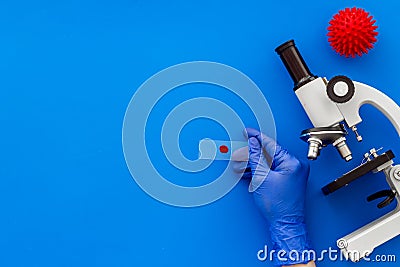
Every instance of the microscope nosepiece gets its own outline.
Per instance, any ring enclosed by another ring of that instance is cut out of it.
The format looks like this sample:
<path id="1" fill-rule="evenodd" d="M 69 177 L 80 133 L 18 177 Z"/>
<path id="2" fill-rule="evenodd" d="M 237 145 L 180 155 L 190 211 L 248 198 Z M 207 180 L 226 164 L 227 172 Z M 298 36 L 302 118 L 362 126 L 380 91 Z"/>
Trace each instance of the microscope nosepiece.
<path id="1" fill-rule="evenodd" d="M 304 141 L 308 143 L 308 152 L 307 156 L 309 160 L 314 160 L 319 156 L 321 148 L 331 144 L 335 146 L 342 158 L 349 162 L 352 158 L 352 154 L 349 148 L 346 143 L 345 135 L 347 134 L 343 126 L 338 124 L 338 125 L 331 127 L 325 127 L 313 128 L 307 129 L 302 131 L 300 138 Z"/>

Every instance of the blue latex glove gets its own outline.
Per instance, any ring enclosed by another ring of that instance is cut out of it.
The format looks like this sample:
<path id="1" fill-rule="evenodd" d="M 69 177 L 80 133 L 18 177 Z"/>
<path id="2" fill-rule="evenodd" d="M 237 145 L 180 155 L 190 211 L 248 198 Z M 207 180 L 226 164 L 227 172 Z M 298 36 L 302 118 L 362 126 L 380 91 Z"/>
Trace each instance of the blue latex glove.
<path id="1" fill-rule="evenodd" d="M 289 251 L 297 251 L 301 256 L 304 250 L 311 250 L 310 244 L 307 234 L 305 222 L 305 198 L 306 188 L 309 172 L 309 166 L 307 162 L 301 162 L 295 157 L 289 154 L 287 150 L 278 145 L 275 141 L 254 129 L 248 128 L 246 130 L 248 138 L 249 148 L 249 162 L 244 177 L 251 178 L 250 191 L 254 191 L 253 194 L 255 202 L 262 214 L 270 224 L 271 239 L 273 244 L 273 249 L 277 252 L 281 250 L 285 251 L 287 260 L 279 260 L 276 253 L 274 256 L 274 262 L 278 265 L 289 265 L 308 262 L 316 259 L 301 259 L 289 259 Z"/>

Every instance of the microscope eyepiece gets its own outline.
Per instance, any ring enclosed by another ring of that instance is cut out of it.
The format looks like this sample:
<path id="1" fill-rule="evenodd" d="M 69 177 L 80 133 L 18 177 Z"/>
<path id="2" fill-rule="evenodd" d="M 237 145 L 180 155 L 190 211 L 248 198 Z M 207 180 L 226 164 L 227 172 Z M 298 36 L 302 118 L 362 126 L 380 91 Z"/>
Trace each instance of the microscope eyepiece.
<path id="1" fill-rule="evenodd" d="M 275 49 L 285 66 L 291 77 L 294 82 L 294 90 L 296 90 L 303 85 L 313 80 L 317 77 L 312 74 L 309 69 L 294 43 L 294 40 L 291 40 L 284 43 Z"/>

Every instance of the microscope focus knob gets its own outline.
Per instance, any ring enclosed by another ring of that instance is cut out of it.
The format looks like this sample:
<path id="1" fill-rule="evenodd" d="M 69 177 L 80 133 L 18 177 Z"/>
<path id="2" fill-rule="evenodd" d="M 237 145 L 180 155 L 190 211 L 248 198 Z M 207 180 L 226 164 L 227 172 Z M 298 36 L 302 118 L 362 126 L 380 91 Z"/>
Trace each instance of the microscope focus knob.
<path id="1" fill-rule="evenodd" d="M 353 81 L 349 78 L 345 76 L 339 75 L 341 76 L 336 76 L 329 80 L 328 84 L 327 85 L 327 92 L 328 96 L 333 102 L 340 103 L 344 103 L 350 100 L 354 95 L 355 91 L 355 87 Z"/>

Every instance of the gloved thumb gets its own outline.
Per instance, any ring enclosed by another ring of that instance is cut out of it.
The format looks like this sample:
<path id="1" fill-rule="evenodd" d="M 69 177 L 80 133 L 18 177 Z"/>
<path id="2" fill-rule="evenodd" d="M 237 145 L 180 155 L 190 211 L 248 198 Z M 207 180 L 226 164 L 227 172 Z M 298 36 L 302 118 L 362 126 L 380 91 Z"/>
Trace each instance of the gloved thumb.
<path id="1" fill-rule="evenodd" d="M 262 154 L 262 147 L 260 143 L 257 138 L 253 137 L 251 137 L 248 139 L 249 149 L 249 165 L 252 171 L 252 175 L 254 175 L 256 171 L 256 168 L 260 162 L 260 161 Z"/>
<path id="2" fill-rule="evenodd" d="M 297 160 L 293 160 L 295 159 L 287 152 L 287 150 L 280 146 L 275 140 L 253 128 L 246 128 L 246 131 L 248 138 L 256 138 L 264 149 L 260 151 L 265 151 L 264 158 L 268 161 L 269 165 L 273 171 L 283 171 L 287 169 L 288 165 L 291 166 L 293 162 L 297 164 Z"/>
<path id="3" fill-rule="evenodd" d="M 257 138 L 259 142 L 265 151 L 268 156 L 272 159 L 275 155 L 277 153 L 282 149 L 273 139 L 257 130 L 252 128 L 246 128 L 245 131 L 246 136 L 247 134 L 247 138 L 249 138 L 253 137 Z"/>
<path id="4" fill-rule="evenodd" d="M 266 178 L 270 169 L 266 160 L 263 154 L 263 148 L 261 144 L 258 139 L 254 137 L 250 137 L 248 140 L 249 146 L 249 165 L 251 169 L 252 174 L 252 178 L 251 182 L 249 186 L 249 192 L 254 192 L 262 183 Z"/>

